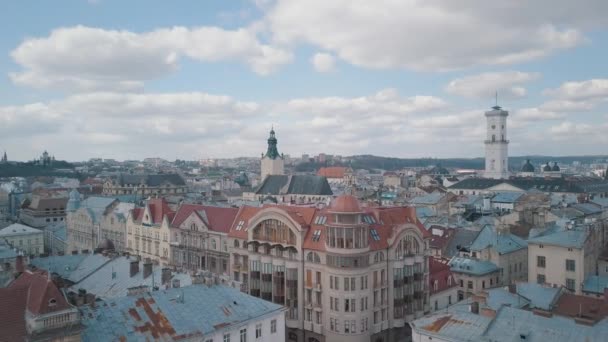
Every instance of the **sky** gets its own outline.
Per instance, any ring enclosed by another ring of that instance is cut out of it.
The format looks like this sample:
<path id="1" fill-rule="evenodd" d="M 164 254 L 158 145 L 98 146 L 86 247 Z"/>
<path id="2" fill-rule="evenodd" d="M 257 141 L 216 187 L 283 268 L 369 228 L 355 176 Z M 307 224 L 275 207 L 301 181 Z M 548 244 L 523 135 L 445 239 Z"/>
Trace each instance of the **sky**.
<path id="1" fill-rule="evenodd" d="M 232 1 L 78 0 L 50 1 L 20 0 L 0 3 L 0 153 L 5 149 L 10 160 L 31 160 L 47 150 L 58 159 L 76 161 L 92 158 L 139 159 L 158 156 L 169 160 L 258 156 L 265 151 L 268 132 L 274 125 L 280 152 L 298 157 L 302 154 L 373 155 L 400 157 L 482 157 L 486 112 L 496 102 L 509 112 L 509 155 L 578 155 L 607 154 L 608 112 L 605 105 L 608 100 L 608 0 L 582 0 L 489 1 L 477 0 L 236 0 Z"/>

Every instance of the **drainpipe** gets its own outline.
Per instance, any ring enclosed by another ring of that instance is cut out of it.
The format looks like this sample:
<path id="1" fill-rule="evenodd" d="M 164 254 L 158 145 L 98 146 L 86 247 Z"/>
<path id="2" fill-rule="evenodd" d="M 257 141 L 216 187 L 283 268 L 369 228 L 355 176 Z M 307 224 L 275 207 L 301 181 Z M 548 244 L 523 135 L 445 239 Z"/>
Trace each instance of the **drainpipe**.
<path id="1" fill-rule="evenodd" d="M 387 269 L 386 273 L 387 289 L 387 303 L 389 303 L 389 296 L 388 292 L 389 286 L 388 287 L 389 269 L 389 248 L 387 245 L 386 252 L 386 261 Z M 385 340 L 388 341 L 388 329 L 386 329 L 385 332 Z M 389 311 L 387 308 L 387 319 L 389 316 Z M 389 306 L 390 308 L 390 303 Z"/>
<path id="2" fill-rule="evenodd" d="M 302 301 L 299 301 L 302 308 L 302 324 L 303 338 L 304 342 L 306 342 L 306 338 L 305 319 L 305 294 L 306 296 L 305 289 L 305 276 L 304 259 L 305 261 L 304 254 L 304 249 L 302 248 L 301 258 L 302 272 L 302 283 L 301 287 L 302 289 Z"/>

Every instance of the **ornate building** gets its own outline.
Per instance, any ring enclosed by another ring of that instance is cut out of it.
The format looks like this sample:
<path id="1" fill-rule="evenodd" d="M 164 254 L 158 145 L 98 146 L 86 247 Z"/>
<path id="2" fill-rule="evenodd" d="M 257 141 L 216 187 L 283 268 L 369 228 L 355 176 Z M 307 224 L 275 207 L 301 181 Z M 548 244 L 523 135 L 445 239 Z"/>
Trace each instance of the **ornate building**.
<path id="1" fill-rule="evenodd" d="M 170 223 L 175 215 L 175 211 L 171 209 L 166 201 L 162 198 L 148 200 L 143 208 L 137 208 L 133 209 L 127 220 L 126 227 L 127 233 L 126 237 L 127 243 L 126 251 L 132 254 L 150 259 L 162 265 L 169 265 L 170 261 Z"/>
<path id="2" fill-rule="evenodd" d="M 485 170 L 484 177 L 496 179 L 505 179 L 509 177 L 508 158 L 508 146 L 509 142 L 507 139 L 507 121 L 508 111 L 503 110 L 500 106 L 496 105 L 489 111 L 485 112 L 487 123 L 487 134 L 485 142 Z"/>
<path id="3" fill-rule="evenodd" d="M 170 225 L 171 237 L 171 264 L 189 270 L 207 270 L 217 274 L 228 274 L 229 266 L 228 239 L 228 233 L 239 209 L 187 204 L 182 204 L 178 209 Z"/>
<path id="4" fill-rule="evenodd" d="M 262 154 L 261 165 L 261 178 L 262 182 L 268 175 L 284 175 L 284 159 L 283 155 L 280 155 L 277 148 L 277 141 L 274 129 L 271 129 L 269 138 L 268 139 L 268 146 L 266 154 Z"/>
<path id="5" fill-rule="evenodd" d="M 229 247 L 232 279 L 243 282 L 249 294 L 286 306 L 287 341 L 372 341 L 377 342 L 400 341 L 409 336 L 408 322 L 430 310 L 428 280 L 429 273 L 428 256 L 430 235 L 418 220 L 413 207 L 378 207 L 362 208 L 353 196 L 344 195 L 336 198 L 324 209 L 302 206 L 240 207 L 229 234 Z"/>
<path id="6" fill-rule="evenodd" d="M 107 196 L 128 194 L 139 195 L 144 198 L 154 195 L 168 196 L 171 195 L 181 195 L 187 193 L 187 186 L 183 178 L 177 174 L 157 174 L 143 175 L 121 174 L 118 176 L 107 180 L 104 184 L 102 193 Z"/>

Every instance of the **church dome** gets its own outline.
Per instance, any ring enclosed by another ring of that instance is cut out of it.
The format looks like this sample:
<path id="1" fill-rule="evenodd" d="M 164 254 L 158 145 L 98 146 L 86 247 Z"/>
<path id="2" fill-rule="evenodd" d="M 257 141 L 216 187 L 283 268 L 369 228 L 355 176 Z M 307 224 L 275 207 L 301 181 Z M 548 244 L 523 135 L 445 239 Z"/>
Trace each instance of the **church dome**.
<path id="1" fill-rule="evenodd" d="M 560 170 L 560 168 L 557 164 L 557 162 L 554 162 L 554 164 L 552 168 L 552 171 L 557 172 L 561 171 Z"/>
<path id="2" fill-rule="evenodd" d="M 546 172 L 550 172 L 552 171 L 552 167 L 548 164 L 550 163 L 548 161 L 547 164 L 543 167 L 543 171 Z"/>
<path id="3" fill-rule="evenodd" d="M 98 250 L 103 251 L 114 251 L 115 249 L 114 244 L 111 240 L 107 239 L 102 240 L 97 247 Z"/>
<path id="4" fill-rule="evenodd" d="M 351 195 L 341 195 L 332 200 L 329 206 L 329 210 L 332 212 L 341 213 L 357 213 L 361 212 L 361 210 L 357 198 Z"/>
<path id="5" fill-rule="evenodd" d="M 527 159 L 525 164 L 523 166 L 521 170 L 521 172 L 524 172 L 531 173 L 535 172 L 535 170 L 534 166 L 530 163 L 530 159 Z"/>

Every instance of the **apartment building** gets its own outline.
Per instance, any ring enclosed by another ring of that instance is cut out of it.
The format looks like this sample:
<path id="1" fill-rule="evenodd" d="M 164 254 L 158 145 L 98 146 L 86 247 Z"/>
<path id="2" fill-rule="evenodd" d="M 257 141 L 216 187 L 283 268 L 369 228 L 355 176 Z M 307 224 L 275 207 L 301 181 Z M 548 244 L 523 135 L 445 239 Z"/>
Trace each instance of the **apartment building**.
<path id="1" fill-rule="evenodd" d="M 429 311 L 429 276 L 428 255 L 430 235 L 418 220 L 413 207 L 361 207 L 356 198 L 344 195 L 334 199 L 328 207 L 322 209 L 304 206 L 268 205 L 261 208 L 241 207 L 229 232 L 231 276 L 245 284 L 245 289 L 250 295 L 286 306 L 286 340 L 312 342 L 335 341 L 400 341 L 410 335 L 408 322 Z"/>

